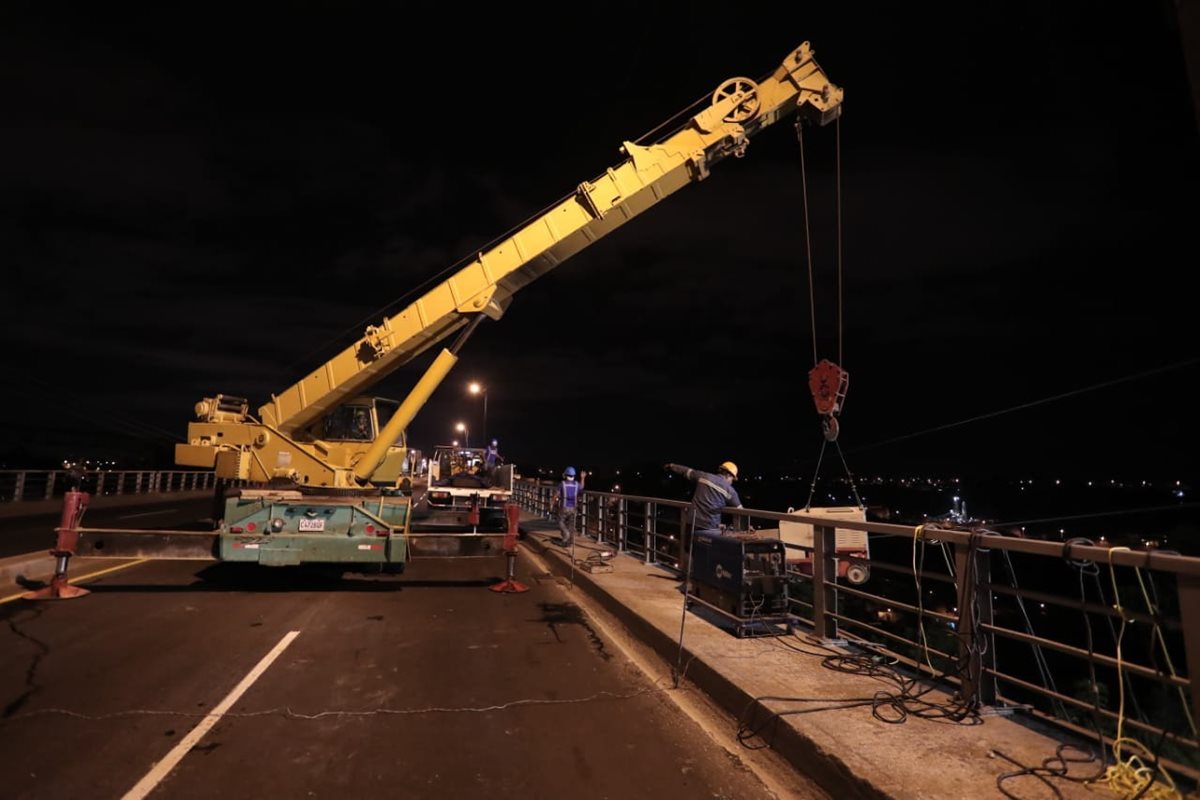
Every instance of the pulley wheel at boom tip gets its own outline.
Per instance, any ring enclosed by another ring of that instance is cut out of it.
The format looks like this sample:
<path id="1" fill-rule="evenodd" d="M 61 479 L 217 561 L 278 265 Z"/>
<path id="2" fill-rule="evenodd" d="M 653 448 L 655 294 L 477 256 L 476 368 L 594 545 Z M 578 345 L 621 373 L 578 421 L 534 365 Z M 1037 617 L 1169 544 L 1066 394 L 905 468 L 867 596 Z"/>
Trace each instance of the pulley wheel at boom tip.
<path id="1" fill-rule="evenodd" d="M 744 123 L 754 118 L 758 114 L 760 105 L 757 83 L 749 78 L 739 77 L 727 80 L 715 90 L 712 99 L 714 105 L 738 93 L 746 96 L 729 114 L 724 117 L 724 122 L 737 123 Z"/>

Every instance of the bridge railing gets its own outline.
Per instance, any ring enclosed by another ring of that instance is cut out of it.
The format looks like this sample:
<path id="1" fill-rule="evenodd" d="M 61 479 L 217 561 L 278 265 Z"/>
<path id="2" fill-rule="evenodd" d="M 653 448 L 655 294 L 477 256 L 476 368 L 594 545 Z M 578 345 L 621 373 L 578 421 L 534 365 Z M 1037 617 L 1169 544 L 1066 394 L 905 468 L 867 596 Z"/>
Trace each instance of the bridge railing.
<path id="1" fill-rule="evenodd" d="M 1146 765 L 1161 763 L 1192 780 L 1200 780 L 1200 696 L 1190 679 L 1200 668 L 1200 559 L 1166 551 L 1100 546 L 1089 540 L 1051 541 L 1006 536 L 984 529 L 900 525 L 750 509 L 728 509 L 723 519 L 730 533 L 779 538 L 782 524 L 804 523 L 813 526 L 804 547 L 788 536 L 785 545 L 790 612 L 824 641 L 846 640 L 873 649 L 882 658 L 950 686 L 960 701 L 969 707 L 1037 719 L 1101 744 L 1110 759 L 1135 755 Z M 583 533 L 632 558 L 680 571 L 689 503 L 665 499 L 586 491 L 579 514 Z M 518 503 L 526 510 L 549 517 L 554 486 L 525 480 L 517 488 Z"/>
<path id="2" fill-rule="evenodd" d="M 152 470 L 92 470 L 81 474 L 65 470 L 0 470 L 0 503 L 12 503 L 48 500 L 61 497 L 71 485 L 82 477 L 81 488 L 94 496 L 163 493 L 216 489 L 216 476 L 210 471 Z"/>

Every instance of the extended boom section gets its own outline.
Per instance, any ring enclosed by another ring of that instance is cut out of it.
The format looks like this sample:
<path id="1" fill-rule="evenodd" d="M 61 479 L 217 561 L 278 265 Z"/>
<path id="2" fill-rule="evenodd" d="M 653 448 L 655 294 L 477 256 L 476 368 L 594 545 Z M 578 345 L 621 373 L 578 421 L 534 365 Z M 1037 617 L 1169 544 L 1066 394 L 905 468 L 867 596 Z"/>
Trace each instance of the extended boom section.
<path id="1" fill-rule="evenodd" d="M 652 146 L 624 143 L 627 160 L 590 181 L 580 184 L 576 191 L 479 255 L 455 274 L 382 323 L 369 328 L 361 339 L 259 409 L 261 420 L 288 434 L 303 427 L 333 406 L 406 363 L 466 323 L 467 315 L 482 313 L 497 319 L 517 291 L 676 191 L 707 176 L 711 165 L 730 155 L 742 155 L 750 135 L 796 110 L 822 125 L 839 116 L 843 91 L 831 84 L 816 62 L 807 42 L 788 56 L 776 71 L 760 83 L 743 78 L 731 79 L 715 91 L 712 105 L 690 119 L 682 128 Z"/>

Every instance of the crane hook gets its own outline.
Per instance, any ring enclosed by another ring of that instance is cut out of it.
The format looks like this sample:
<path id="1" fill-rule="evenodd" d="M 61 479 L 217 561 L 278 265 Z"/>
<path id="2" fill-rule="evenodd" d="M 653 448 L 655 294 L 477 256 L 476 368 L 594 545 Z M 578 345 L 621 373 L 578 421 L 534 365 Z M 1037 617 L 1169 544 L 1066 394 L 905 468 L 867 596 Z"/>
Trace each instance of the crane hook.
<path id="1" fill-rule="evenodd" d="M 822 417 L 822 428 L 826 441 L 833 442 L 838 438 L 839 426 L 836 417 L 842 409 L 848 388 L 849 375 L 843 368 L 823 358 L 809 373 L 809 386 L 817 411 Z"/>

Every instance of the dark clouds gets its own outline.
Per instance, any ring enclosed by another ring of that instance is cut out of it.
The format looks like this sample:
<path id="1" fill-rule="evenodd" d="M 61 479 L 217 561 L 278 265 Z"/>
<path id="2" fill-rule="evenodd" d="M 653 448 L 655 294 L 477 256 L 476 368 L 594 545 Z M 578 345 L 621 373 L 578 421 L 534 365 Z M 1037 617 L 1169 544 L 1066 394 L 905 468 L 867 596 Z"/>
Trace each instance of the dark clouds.
<path id="1" fill-rule="evenodd" d="M 859 472 L 920 467 L 949 473 L 983 465 L 998 470 L 1193 469 L 1198 430 L 1189 410 L 1195 364 L 1124 382 L 1120 379 L 1197 356 L 1190 301 L 1181 287 L 1196 261 L 1196 132 L 1171 4 L 1116 6 L 1016 4 L 992 7 L 808 9 L 760 20 L 648 4 L 569 24 L 493 10 L 467 24 L 452 9 L 311 4 L 283 9 L 161 9 L 130 17 L 99 6 L 63 14 L 43 5 L 7 11 L 0 76 L 6 110 L 0 126 L 0 238 L 7 268 L 3 336 L 8 377 L 0 453 L 23 445 L 39 455 L 81 446 L 160 442 L 184 433 L 193 402 L 216 391 L 247 395 L 256 406 L 355 338 L 380 310 L 620 159 L 617 149 L 735 74 L 760 75 L 806 38 L 848 98 L 841 133 L 844 364 L 852 376 L 841 439 Z M 462 389 L 470 378 L 489 384 L 488 428 L 510 457 L 527 463 L 740 460 L 756 467 L 812 468 L 820 435 L 806 381 L 814 351 L 798 148 L 786 123 L 757 136 L 749 150 L 519 293 L 504 320 L 482 326 L 410 432 L 414 443 L 431 449 L 463 418 L 481 426 L 481 404 Z M 818 355 L 838 359 L 835 130 L 806 135 Z M 380 393 L 403 395 L 426 359 L 382 382 Z M 993 417 L 989 413 L 1099 385 L 1091 391 Z"/>

